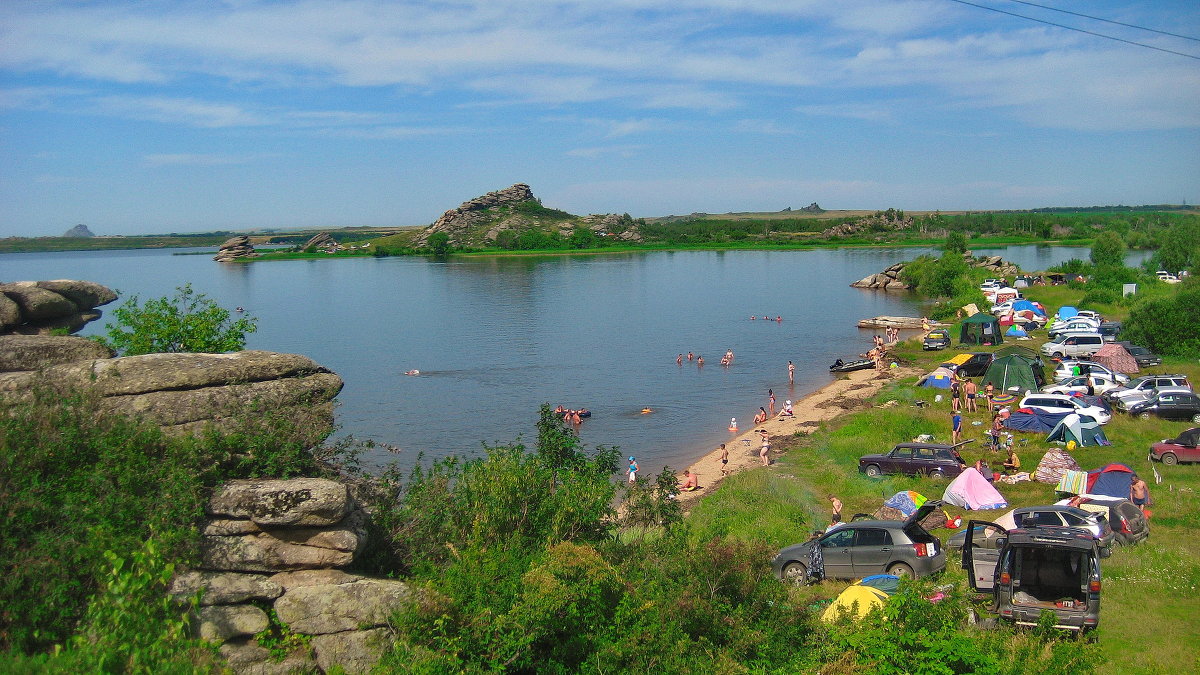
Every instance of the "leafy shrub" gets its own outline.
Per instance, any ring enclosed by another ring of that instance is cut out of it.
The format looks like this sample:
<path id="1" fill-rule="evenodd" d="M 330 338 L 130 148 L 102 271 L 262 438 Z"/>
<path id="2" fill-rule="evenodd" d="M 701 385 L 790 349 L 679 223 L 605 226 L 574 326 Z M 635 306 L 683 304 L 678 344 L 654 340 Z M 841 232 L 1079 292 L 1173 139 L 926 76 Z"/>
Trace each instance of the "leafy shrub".
<path id="1" fill-rule="evenodd" d="M 1122 338 L 1144 346 L 1161 355 L 1188 357 L 1200 352 L 1200 337 L 1193 328 L 1196 307 L 1200 307 L 1200 281 L 1193 277 L 1181 284 L 1173 295 L 1145 299 L 1134 305 L 1127 320 L 1123 322 Z"/>
<path id="2" fill-rule="evenodd" d="M 256 331 L 256 318 L 244 317 L 231 321 L 231 313 L 203 294 L 195 291 L 189 283 L 177 288 L 175 297 L 153 299 L 140 306 L 138 296 L 134 296 L 113 312 L 114 320 L 108 325 L 106 344 L 122 355 L 135 355 L 164 352 L 201 352 L 218 353 L 242 350 L 245 345 L 245 336 Z"/>

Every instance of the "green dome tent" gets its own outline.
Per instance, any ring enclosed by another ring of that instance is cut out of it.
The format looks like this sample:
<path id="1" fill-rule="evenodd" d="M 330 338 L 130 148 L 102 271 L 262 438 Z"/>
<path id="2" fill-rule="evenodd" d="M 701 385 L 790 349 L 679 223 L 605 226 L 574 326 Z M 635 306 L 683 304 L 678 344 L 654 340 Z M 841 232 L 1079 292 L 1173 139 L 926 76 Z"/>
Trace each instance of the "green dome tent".
<path id="1" fill-rule="evenodd" d="M 1020 394 L 1030 391 L 1038 392 L 1039 386 L 1038 377 L 1033 366 L 1025 359 L 1015 353 L 992 360 L 979 385 L 984 386 L 989 382 L 1000 392 L 1012 392 Z"/>
<path id="2" fill-rule="evenodd" d="M 960 329 L 960 344 L 972 344 L 993 345 L 1003 343 L 1001 326 L 999 320 L 993 315 L 983 312 L 979 312 L 965 319 L 962 323 Z"/>

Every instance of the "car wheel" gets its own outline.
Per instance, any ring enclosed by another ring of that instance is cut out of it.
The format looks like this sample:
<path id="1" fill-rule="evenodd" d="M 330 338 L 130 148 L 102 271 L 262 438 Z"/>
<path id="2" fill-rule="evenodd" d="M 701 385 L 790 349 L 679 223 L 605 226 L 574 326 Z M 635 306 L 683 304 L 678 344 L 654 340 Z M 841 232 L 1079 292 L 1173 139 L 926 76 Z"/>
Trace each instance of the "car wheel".
<path id="1" fill-rule="evenodd" d="M 871 464 L 866 467 L 865 472 L 868 477 L 875 478 L 879 477 L 882 473 L 879 466 Z"/>
<path id="2" fill-rule="evenodd" d="M 1179 462 L 1176 454 L 1167 452 L 1162 455 L 1161 460 L 1164 465 L 1175 465 Z"/>
<path id="3" fill-rule="evenodd" d="M 1151 419 L 1151 414 L 1148 412 L 1143 412 L 1138 415 L 1139 418 L 1143 420 L 1147 420 Z"/>
<path id="4" fill-rule="evenodd" d="M 782 569 L 782 576 L 784 581 L 796 585 L 802 586 L 807 584 L 808 579 L 808 575 L 806 566 L 799 562 L 789 562 Z"/>
<path id="5" fill-rule="evenodd" d="M 908 564 L 902 563 L 894 563 L 887 568 L 887 572 L 888 574 L 903 578 L 912 578 L 914 575 L 914 571 Z"/>
<path id="6" fill-rule="evenodd" d="M 943 481 L 946 477 L 943 471 L 939 470 L 935 470 L 929 473 L 930 480 L 938 481 Z"/>
<path id="7" fill-rule="evenodd" d="M 1058 359 L 1060 360 L 1064 359 L 1064 354 L 1061 352 L 1055 352 L 1052 356 L 1052 358 Z"/>
<path id="8" fill-rule="evenodd" d="M 1193 415 L 1192 420 L 1195 423 L 1200 424 L 1200 414 L 1195 414 L 1197 415 Z"/>

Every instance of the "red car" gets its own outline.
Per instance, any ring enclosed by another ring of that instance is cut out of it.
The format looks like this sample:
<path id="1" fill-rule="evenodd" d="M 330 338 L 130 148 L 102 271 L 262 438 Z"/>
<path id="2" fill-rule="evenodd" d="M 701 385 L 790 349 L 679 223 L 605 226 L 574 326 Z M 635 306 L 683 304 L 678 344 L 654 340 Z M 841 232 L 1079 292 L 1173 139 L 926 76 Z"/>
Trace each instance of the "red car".
<path id="1" fill-rule="evenodd" d="M 1196 427 L 1187 430 L 1174 439 L 1164 440 L 1151 446 L 1148 459 L 1160 461 L 1167 465 L 1173 465 L 1183 462 L 1200 462 L 1200 435 L 1200 427 Z"/>

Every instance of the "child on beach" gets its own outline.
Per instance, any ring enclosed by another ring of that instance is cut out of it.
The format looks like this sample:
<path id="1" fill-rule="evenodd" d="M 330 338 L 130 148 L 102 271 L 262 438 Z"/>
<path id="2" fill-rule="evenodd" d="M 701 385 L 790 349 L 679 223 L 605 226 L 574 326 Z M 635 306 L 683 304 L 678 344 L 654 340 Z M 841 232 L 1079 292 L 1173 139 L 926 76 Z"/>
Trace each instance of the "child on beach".
<path id="1" fill-rule="evenodd" d="M 728 467 L 728 451 L 725 444 L 723 442 L 720 446 L 720 451 L 721 473 L 723 477 L 729 475 L 730 471 Z"/>
<path id="2" fill-rule="evenodd" d="M 630 455 L 629 459 L 629 464 L 628 483 L 636 483 L 636 474 L 639 468 L 637 463 L 634 457 Z"/>

